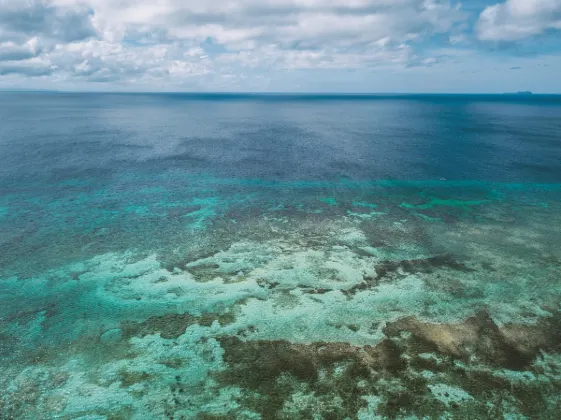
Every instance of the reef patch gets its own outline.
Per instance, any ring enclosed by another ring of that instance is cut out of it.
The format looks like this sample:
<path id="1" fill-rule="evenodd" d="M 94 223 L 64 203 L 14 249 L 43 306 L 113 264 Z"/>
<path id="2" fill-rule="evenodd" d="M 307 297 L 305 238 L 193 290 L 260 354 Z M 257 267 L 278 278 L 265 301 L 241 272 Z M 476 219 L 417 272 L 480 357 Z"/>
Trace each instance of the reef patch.
<path id="1" fill-rule="evenodd" d="M 235 321 L 235 316 L 231 313 L 227 313 L 219 314 L 209 313 L 198 316 L 194 316 L 187 313 L 182 314 L 168 314 L 161 316 L 156 316 L 150 317 L 143 322 L 125 321 L 122 322 L 122 333 L 125 338 L 135 337 L 142 337 L 152 334 L 158 334 L 165 339 L 176 338 L 182 335 L 189 326 L 196 324 L 203 326 L 209 327 L 216 321 L 222 326 L 230 324 Z"/>
<path id="2" fill-rule="evenodd" d="M 498 326 L 485 310 L 457 325 L 425 323 L 410 316 L 387 324 L 383 331 L 386 337 L 376 345 L 356 346 L 346 343 L 319 342 L 303 344 L 280 340 L 245 341 L 237 337 L 225 336 L 218 338 L 227 368 L 214 376 L 222 386 L 236 386 L 245 390 L 239 402 L 244 407 L 259 414 L 263 419 L 306 418 L 314 417 L 327 419 L 360 418 L 372 409 L 367 402 L 376 399 L 375 413 L 389 419 L 409 415 L 436 418 L 448 412 L 464 418 L 501 418 L 510 412 L 531 416 L 538 412 L 554 413 L 558 408 L 551 400 L 551 393 L 561 387 L 561 378 L 548 376 L 538 367 L 542 352 L 557 352 L 561 351 L 560 314 L 540 320 L 533 326 L 513 324 Z M 509 372 L 515 378 L 514 371 L 520 371 L 525 379 L 542 375 L 542 390 L 536 380 L 512 384 L 499 372 Z M 489 398 L 495 402 L 491 411 L 488 402 Z"/>

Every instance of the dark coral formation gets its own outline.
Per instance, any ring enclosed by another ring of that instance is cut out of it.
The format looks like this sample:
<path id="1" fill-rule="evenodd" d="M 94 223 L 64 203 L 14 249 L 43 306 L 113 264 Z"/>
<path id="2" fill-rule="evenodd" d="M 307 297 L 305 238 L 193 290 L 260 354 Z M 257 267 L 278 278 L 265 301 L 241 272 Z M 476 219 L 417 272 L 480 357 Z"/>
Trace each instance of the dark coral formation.
<path id="1" fill-rule="evenodd" d="M 265 419 L 296 418 L 312 418 L 314 414 L 326 419 L 356 418 L 358 411 L 367 404 L 364 397 L 373 395 L 382 398 L 376 412 L 391 419 L 399 415 L 414 415 L 435 418 L 451 410 L 462 418 L 503 418 L 503 399 L 514 401 L 518 411 L 529 417 L 545 413 L 561 413 L 561 406 L 552 406 L 545 396 L 561 389 L 561 381 L 553 381 L 546 386 L 531 382 L 514 384 L 492 373 L 501 369 L 538 371 L 532 364 L 542 351 L 561 352 L 561 313 L 540 321 L 534 326 L 512 324 L 500 327 L 483 311 L 460 324 L 437 324 L 425 323 L 409 316 L 388 324 L 383 331 L 388 337 L 375 346 L 356 346 L 346 343 L 325 343 L 297 344 L 286 341 L 243 341 L 236 337 L 219 337 L 228 369 L 216 375 L 222 385 L 236 385 L 246 390 L 240 404 L 258 413 Z M 431 393 L 430 380 L 420 374 L 425 371 L 444 376 L 446 382 L 469 393 L 472 397 L 445 404 Z M 314 399 L 313 407 L 303 407 L 295 414 L 287 411 L 294 393 L 304 391 Z M 387 385 L 398 382 L 398 386 Z"/>
<path id="2" fill-rule="evenodd" d="M 186 313 L 182 314 L 168 314 L 161 316 L 154 316 L 149 318 L 142 322 L 124 321 L 121 325 L 124 337 L 129 338 L 135 336 L 141 337 L 152 334 L 160 334 L 161 337 L 167 339 L 176 338 L 182 335 L 189 326 L 196 324 L 203 326 L 211 326 L 214 321 L 218 321 L 222 326 L 230 324 L 235 320 L 234 315 L 230 313 L 219 314 L 211 313 L 204 314 L 200 316 L 195 316 Z"/>
<path id="3" fill-rule="evenodd" d="M 225 351 L 224 359 L 231 368 L 217 376 L 222 383 L 239 386 L 254 392 L 244 402 L 251 408 L 257 411 L 266 419 L 279 418 L 279 411 L 293 391 L 293 384 L 282 380 L 289 378 L 307 385 L 309 391 L 320 396 L 340 395 L 344 396 L 341 407 L 331 407 L 328 403 L 325 414 L 333 418 L 344 418 L 344 413 L 356 411 L 365 404 L 359 384 L 360 379 L 368 380 L 376 368 L 397 371 L 403 370 L 405 365 L 393 343 L 389 339 L 375 347 L 356 347 L 346 343 L 333 343 L 295 344 L 285 341 L 255 341 L 245 342 L 235 337 L 222 337 L 220 342 Z M 334 371 L 339 365 L 343 366 L 344 374 L 339 377 Z M 319 376 L 323 372 L 327 372 L 328 380 Z"/>
<path id="4" fill-rule="evenodd" d="M 210 250 L 206 250 L 203 248 L 199 249 L 194 249 L 187 253 L 178 255 L 172 254 L 167 254 L 160 257 L 162 267 L 172 273 L 175 269 L 184 269 L 186 265 L 195 261 L 202 259 L 209 258 L 216 254 L 219 250 L 214 248 Z"/>
<path id="5" fill-rule="evenodd" d="M 423 273 L 432 273 L 439 269 L 449 269 L 464 272 L 470 272 L 475 271 L 457 260 L 452 254 L 444 254 L 422 259 L 418 259 L 394 261 L 386 260 L 377 265 L 375 269 L 377 275 L 373 276 L 364 276 L 363 282 L 358 284 L 347 290 L 343 291 L 344 295 L 351 296 L 359 291 L 371 289 L 387 278 L 400 273 L 412 274 Z"/>
<path id="6" fill-rule="evenodd" d="M 475 358 L 479 361 L 490 366 L 501 367 L 513 370 L 527 370 L 541 350 L 551 352 L 561 351 L 561 316 L 557 315 L 540 320 L 535 326 L 509 324 L 499 328 L 486 311 L 481 311 L 475 316 L 468 319 L 463 324 L 441 324 L 423 323 L 412 317 L 406 317 L 386 326 L 384 333 L 389 337 L 396 337 L 404 331 L 411 333 L 418 346 L 437 353 L 453 357 L 467 362 Z"/>
<path id="7" fill-rule="evenodd" d="M 464 264 L 459 262 L 458 262 L 454 256 L 450 254 L 444 254 L 423 259 L 419 259 L 395 261 L 384 261 L 376 267 L 376 280 L 381 280 L 401 270 L 405 273 L 411 274 L 418 273 L 431 273 L 438 269 L 445 268 L 465 272 L 475 271 Z"/>

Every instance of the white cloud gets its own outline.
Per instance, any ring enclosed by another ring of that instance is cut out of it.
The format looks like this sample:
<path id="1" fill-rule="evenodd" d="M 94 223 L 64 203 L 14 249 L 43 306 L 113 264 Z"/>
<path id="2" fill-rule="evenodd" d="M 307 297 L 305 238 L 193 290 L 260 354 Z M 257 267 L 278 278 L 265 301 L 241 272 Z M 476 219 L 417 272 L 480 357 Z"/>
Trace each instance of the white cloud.
<path id="1" fill-rule="evenodd" d="M 485 41 L 515 41 L 541 34 L 550 29 L 561 29 L 561 0 L 507 0 L 506 2 L 487 7 L 481 14 L 476 29 L 478 38 Z"/>
<path id="2" fill-rule="evenodd" d="M 92 25 L 93 10 L 80 3 L 58 6 L 48 0 L 0 0 L 0 40 L 5 41 L 10 40 L 15 42 L 29 39 L 35 37 L 39 37 L 45 41 L 66 43 L 81 40 L 95 35 L 95 31 Z"/>
<path id="3" fill-rule="evenodd" d="M 437 33 L 447 33 L 465 18 L 456 0 L 236 0 L 209 2 L 197 0 L 0 0 L 0 59 L 11 74 L 25 68 L 34 68 L 21 74 L 56 75 L 57 80 L 78 80 L 99 82 L 132 83 L 165 80 L 176 83 L 211 74 L 248 78 L 247 70 L 256 74 L 274 70 L 359 68 L 381 66 L 406 66 L 410 60 L 419 60 L 413 52 L 422 39 Z M 37 70 L 37 64 L 30 64 L 30 59 L 39 59 L 44 63 L 43 72 Z"/>
<path id="4" fill-rule="evenodd" d="M 30 77 L 37 76 L 44 76 L 52 74 L 57 68 L 48 60 L 37 57 L 24 60 L 12 60 L 0 61 L 0 76 L 16 74 L 23 75 Z"/>
<path id="5" fill-rule="evenodd" d="M 24 60 L 29 59 L 35 57 L 40 54 L 42 50 L 39 39 L 36 37 L 34 37 L 21 44 L 11 41 L 0 42 L 0 61 L 13 61 Z"/>

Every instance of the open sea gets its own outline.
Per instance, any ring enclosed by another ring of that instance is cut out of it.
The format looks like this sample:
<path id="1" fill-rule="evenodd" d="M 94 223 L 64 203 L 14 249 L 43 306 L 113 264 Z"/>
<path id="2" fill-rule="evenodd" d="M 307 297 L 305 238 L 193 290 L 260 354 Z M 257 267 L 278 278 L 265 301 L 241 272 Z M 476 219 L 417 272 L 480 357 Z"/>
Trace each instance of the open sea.
<path id="1" fill-rule="evenodd" d="M 0 96 L 0 419 L 136 420 L 177 419 L 560 419 L 561 415 L 561 96 L 547 95 L 280 95 L 5 93 Z"/>

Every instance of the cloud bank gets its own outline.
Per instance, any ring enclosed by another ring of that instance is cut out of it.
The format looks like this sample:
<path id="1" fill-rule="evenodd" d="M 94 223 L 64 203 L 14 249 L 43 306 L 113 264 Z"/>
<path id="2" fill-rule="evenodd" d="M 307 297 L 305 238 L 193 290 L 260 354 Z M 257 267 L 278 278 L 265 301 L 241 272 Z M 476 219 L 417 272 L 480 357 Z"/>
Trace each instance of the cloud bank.
<path id="1" fill-rule="evenodd" d="M 245 80 L 256 86 L 273 72 L 316 71 L 335 71 L 359 69 L 401 69 L 436 66 L 452 57 L 459 57 L 474 39 L 482 42 L 515 41 L 561 27 L 561 0 L 509 0 L 505 3 L 489 5 L 475 15 L 468 13 L 457 0 L 238 0 L 207 2 L 195 0 L 0 0 L 0 78 L 40 78 L 54 87 L 68 83 L 92 83 L 151 86 L 173 90 L 188 86 L 216 88 Z M 458 52 L 445 55 L 434 53 L 445 48 L 456 48 Z"/>
<path id="2" fill-rule="evenodd" d="M 488 7 L 482 12 L 477 27 L 477 32 L 479 39 L 486 41 L 518 41 L 535 35 L 539 35 L 549 30 L 561 29 L 561 0 L 508 0 L 504 3 L 496 4 Z"/>

